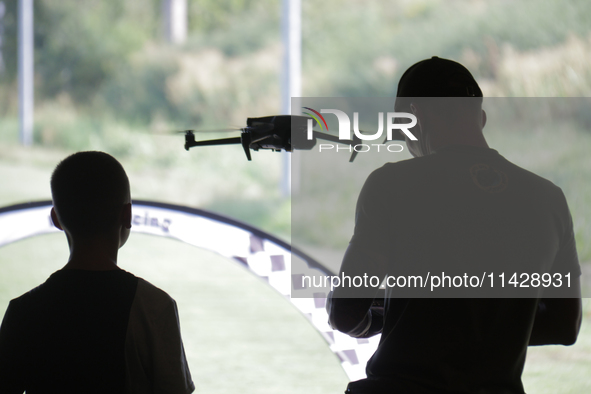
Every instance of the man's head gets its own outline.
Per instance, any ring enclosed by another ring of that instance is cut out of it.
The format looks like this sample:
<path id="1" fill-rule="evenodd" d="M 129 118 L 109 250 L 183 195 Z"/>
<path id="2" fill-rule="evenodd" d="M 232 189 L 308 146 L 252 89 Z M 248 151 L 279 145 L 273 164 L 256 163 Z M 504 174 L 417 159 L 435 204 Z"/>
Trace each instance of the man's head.
<path id="1" fill-rule="evenodd" d="M 482 108 L 482 92 L 470 72 L 462 65 L 453 61 L 436 57 L 432 57 L 414 64 L 404 73 L 399 82 L 398 87 L 395 111 L 413 113 L 418 118 L 418 125 L 413 130 L 419 141 L 407 141 L 408 148 L 414 156 L 421 156 L 432 152 L 434 141 L 436 145 L 461 142 L 463 140 L 469 144 L 474 135 L 481 134 L 486 118 Z"/>
<path id="2" fill-rule="evenodd" d="M 121 164 L 111 156 L 102 152 L 78 152 L 68 157 L 58 164 L 51 177 L 51 188 L 55 215 L 58 220 L 57 226 L 73 237 L 88 238 L 110 234 L 117 230 L 122 231 L 121 237 L 122 245 L 127 238 L 130 224 L 131 207 L 130 190 L 128 178 Z"/>

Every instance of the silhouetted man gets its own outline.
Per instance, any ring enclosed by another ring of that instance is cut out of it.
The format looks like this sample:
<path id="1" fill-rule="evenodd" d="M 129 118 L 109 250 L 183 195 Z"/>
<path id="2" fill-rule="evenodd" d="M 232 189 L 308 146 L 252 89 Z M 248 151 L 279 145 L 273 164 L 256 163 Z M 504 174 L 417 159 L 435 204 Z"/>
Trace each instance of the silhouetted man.
<path id="1" fill-rule="evenodd" d="M 22 393 L 104 393 L 190 393 L 194 390 L 182 343 L 176 303 L 169 295 L 142 279 L 117 267 L 118 249 L 124 245 L 129 236 L 132 214 L 129 182 L 122 165 L 109 155 L 101 152 L 80 152 L 66 158 L 56 168 L 50 181 L 54 206 L 50 212 L 54 225 L 65 232 L 70 250 L 69 261 L 63 268 L 51 275 L 45 283 L 10 302 L 0 329 L 0 394 Z"/>
<path id="2" fill-rule="evenodd" d="M 511 163 L 487 145 L 482 132 L 487 117 L 482 108 L 482 93 L 469 71 L 458 63 L 434 57 L 415 64 L 406 71 L 399 82 L 396 106 L 397 112 L 413 112 L 419 124 L 411 130 L 417 139 L 405 138 L 413 159 L 387 164 L 369 176 L 358 198 L 355 230 L 341 267 L 341 274 L 384 277 L 418 273 L 431 275 L 471 269 L 482 272 L 506 273 L 505 286 L 513 273 L 547 273 L 561 277 L 566 286 L 566 274 L 570 272 L 570 288 L 560 288 L 560 298 L 551 298 L 555 289 L 539 287 L 524 298 L 471 298 L 469 291 L 460 298 L 397 298 L 396 281 L 389 282 L 383 313 L 372 305 L 377 289 L 370 287 L 336 288 L 326 304 L 332 327 L 355 337 L 367 337 L 383 332 L 378 348 L 366 367 L 367 379 L 349 383 L 346 393 L 444 393 L 515 394 L 524 392 L 521 377 L 528 345 L 560 344 L 569 345 L 575 343 L 581 322 L 580 275 L 571 217 L 562 191 L 552 183 Z"/>

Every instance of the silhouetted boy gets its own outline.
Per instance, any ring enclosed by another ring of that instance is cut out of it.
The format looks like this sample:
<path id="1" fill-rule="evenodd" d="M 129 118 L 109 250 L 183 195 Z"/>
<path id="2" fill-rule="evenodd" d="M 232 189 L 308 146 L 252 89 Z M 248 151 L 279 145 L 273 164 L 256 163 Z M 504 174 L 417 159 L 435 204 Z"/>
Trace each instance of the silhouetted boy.
<path id="1" fill-rule="evenodd" d="M 124 245 L 129 235 L 132 215 L 129 181 L 121 164 L 110 155 L 100 152 L 79 152 L 64 159 L 54 171 L 50 182 L 54 206 L 51 215 L 54 225 L 66 233 L 70 251 L 69 261 L 63 268 L 51 275 L 45 283 L 10 302 L 0 329 L 0 393 L 103 393 L 191 393 L 194 389 L 183 347 L 176 303 L 169 295 L 142 279 L 120 269 L 117 265 L 118 249 Z"/>

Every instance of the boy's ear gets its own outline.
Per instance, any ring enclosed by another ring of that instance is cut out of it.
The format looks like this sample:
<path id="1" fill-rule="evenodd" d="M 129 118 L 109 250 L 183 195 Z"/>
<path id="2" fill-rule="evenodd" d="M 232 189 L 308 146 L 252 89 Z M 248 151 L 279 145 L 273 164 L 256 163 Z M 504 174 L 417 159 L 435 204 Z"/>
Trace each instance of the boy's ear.
<path id="1" fill-rule="evenodd" d="M 51 212 L 51 219 L 52 221 L 54 226 L 60 230 L 64 231 L 63 230 L 63 229 L 55 211 L 54 207 L 52 207 Z"/>
<path id="2" fill-rule="evenodd" d="M 122 224 L 123 224 L 125 228 L 130 229 L 132 226 L 132 203 L 128 203 L 124 205 L 122 212 Z"/>

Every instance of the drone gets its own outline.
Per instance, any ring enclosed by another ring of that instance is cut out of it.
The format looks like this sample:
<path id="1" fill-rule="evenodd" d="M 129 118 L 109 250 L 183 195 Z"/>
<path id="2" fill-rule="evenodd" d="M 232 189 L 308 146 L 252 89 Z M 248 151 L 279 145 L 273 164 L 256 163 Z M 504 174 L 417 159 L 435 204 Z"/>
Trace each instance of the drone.
<path id="1" fill-rule="evenodd" d="M 275 115 L 253 118 L 248 118 L 246 127 L 239 129 L 241 133 L 240 137 L 209 140 L 195 141 L 195 130 L 185 130 L 185 150 L 199 146 L 241 144 L 248 160 L 252 160 L 250 151 L 269 150 L 276 152 L 284 151 L 291 152 L 295 149 L 310 150 L 316 145 L 317 139 L 321 139 L 351 146 L 358 145 L 361 141 L 355 134 L 352 140 L 340 140 L 337 136 L 313 130 L 310 138 L 308 131 L 308 122 L 311 121 L 313 127 L 317 124 L 316 120 L 310 117 L 295 115 Z M 353 162 L 358 152 L 353 150 L 349 162 Z"/>

